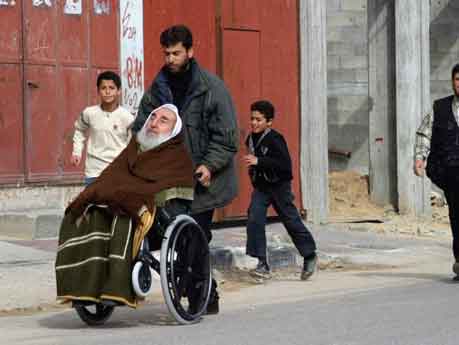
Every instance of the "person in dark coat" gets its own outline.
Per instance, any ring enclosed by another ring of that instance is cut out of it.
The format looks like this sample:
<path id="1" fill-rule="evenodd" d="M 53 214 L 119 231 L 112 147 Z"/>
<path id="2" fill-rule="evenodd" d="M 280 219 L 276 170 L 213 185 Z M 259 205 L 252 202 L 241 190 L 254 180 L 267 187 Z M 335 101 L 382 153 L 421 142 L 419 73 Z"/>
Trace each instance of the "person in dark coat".
<path id="1" fill-rule="evenodd" d="M 153 109 L 165 103 L 172 103 L 177 106 L 184 124 L 185 142 L 187 148 L 190 153 L 199 183 L 195 185 L 191 214 L 206 233 L 210 242 L 212 237 L 210 229 L 215 208 L 225 207 L 236 197 L 238 189 L 237 178 L 234 163 L 234 159 L 238 149 L 238 130 L 233 102 L 229 93 L 222 80 L 213 74 L 203 69 L 193 57 L 193 40 L 191 31 L 185 25 L 177 25 L 169 28 L 161 33 L 160 40 L 165 59 L 165 64 L 161 69 L 150 87 L 144 94 L 141 100 L 137 116 L 132 129 L 134 133 L 140 129 L 148 115 Z M 219 309 L 215 281 L 213 281 L 212 290 L 207 313 L 217 313 Z"/>
<path id="2" fill-rule="evenodd" d="M 268 260 L 265 227 L 268 207 L 272 205 L 277 213 L 299 252 L 304 257 L 304 264 L 300 279 L 305 280 L 310 278 L 315 271 L 317 264 L 316 245 L 312 235 L 301 220 L 299 213 L 293 202 L 294 198 L 291 188 L 292 174 L 292 166 L 287 144 L 283 136 L 277 131 L 271 128 L 275 113 L 274 106 L 268 101 L 263 100 L 252 103 L 251 108 L 251 124 L 252 130 L 246 141 L 249 153 L 243 159 L 249 169 L 249 173 L 253 187 L 248 215 L 246 254 L 258 259 L 258 265 L 251 273 L 257 277 L 270 278 L 270 269 Z"/>
<path id="3" fill-rule="evenodd" d="M 452 95 L 434 101 L 432 111 L 425 115 L 420 126 L 416 132 L 415 155 L 414 170 L 416 175 L 423 176 L 425 168 L 428 178 L 441 189 L 442 189 L 446 198 L 449 210 L 449 217 L 451 226 L 453 241 L 452 247 L 455 261 L 452 268 L 455 275 L 454 280 L 459 281 L 459 138 L 459 63 L 453 67 L 451 74 L 453 93 Z"/>

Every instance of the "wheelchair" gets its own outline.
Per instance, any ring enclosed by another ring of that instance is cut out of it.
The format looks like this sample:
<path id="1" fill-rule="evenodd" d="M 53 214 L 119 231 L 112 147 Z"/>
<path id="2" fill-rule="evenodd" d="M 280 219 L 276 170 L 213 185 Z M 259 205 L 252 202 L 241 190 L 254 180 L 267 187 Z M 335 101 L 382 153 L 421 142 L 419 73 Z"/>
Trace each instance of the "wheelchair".
<path id="1" fill-rule="evenodd" d="M 156 214 L 155 221 L 146 237 L 142 240 L 138 254 L 134 260 L 131 279 L 133 289 L 138 298 L 143 299 L 148 295 L 152 287 L 152 270 L 156 271 L 159 275 L 163 295 L 169 312 L 178 323 L 185 325 L 198 322 L 206 310 L 210 295 L 212 281 L 211 277 L 210 258 L 207 236 L 194 219 L 187 215 L 181 214 L 173 217 L 163 208 L 158 208 Z M 104 324 L 111 316 L 117 303 L 108 304 L 104 303 L 84 302 L 86 303 L 74 303 L 73 306 L 81 319 L 90 326 L 98 326 Z M 159 249 L 160 246 L 160 257 L 159 261 L 153 256 L 152 251 Z"/>

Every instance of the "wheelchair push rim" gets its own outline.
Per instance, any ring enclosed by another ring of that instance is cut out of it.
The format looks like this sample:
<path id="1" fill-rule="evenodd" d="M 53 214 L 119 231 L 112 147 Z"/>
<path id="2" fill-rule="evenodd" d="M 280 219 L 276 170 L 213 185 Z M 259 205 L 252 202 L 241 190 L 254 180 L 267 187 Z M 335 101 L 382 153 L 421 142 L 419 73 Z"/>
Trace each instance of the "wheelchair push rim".
<path id="1" fill-rule="evenodd" d="M 180 215 L 167 227 L 161 249 L 160 272 L 162 289 L 166 304 L 173 317 L 181 324 L 189 324 L 197 322 L 206 310 L 209 299 L 211 287 L 211 277 L 209 249 L 206 235 L 196 222 L 191 217 L 184 215 Z"/>

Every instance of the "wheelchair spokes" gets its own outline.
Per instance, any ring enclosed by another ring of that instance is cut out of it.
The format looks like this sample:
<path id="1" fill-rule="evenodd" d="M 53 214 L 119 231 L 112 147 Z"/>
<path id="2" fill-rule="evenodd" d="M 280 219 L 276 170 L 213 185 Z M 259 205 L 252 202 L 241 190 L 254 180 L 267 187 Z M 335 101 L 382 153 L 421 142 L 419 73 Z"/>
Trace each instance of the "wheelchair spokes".
<path id="1" fill-rule="evenodd" d="M 210 270 L 209 251 L 206 236 L 197 224 L 189 217 L 185 221 L 177 224 L 176 228 L 167 235 L 161 252 L 166 251 L 164 258 L 161 259 L 162 269 L 164 266 L 165 271 L 161 270 L 161 276 L 165 276 L 164 280 L 162 279 L 163 290 L 169 310 L 180 323 L 192 323 L 199 319 L 205 310 L 207 305 L 210 288 Z"/>
<path id="2" fill-rule="evenodd" d="M 210 294 L 211 286 L 210 254 L 206 235 L 196 222 L 188 215 L 179 215 L 172 220 L 164 212 L 159 214 L 161 231 L 155 233 L 162 241 L 159 261 L 151 254 L 148 240 L 144 239 L 134 265 L 131 275 L 132 286 L 138 297 L 145 298 L 151 290 L 152 282 L 151 268 L 160 274 L 162 291 L 167 307 L 174 318 L 181 324 L 189 324 L 197 322 L 206 310 Z M 84 302 L 80 301 L 73 304 L 81 319 L 89 325 L 102 325 L 113 314 L 114 306 L 105 303 Z"/>

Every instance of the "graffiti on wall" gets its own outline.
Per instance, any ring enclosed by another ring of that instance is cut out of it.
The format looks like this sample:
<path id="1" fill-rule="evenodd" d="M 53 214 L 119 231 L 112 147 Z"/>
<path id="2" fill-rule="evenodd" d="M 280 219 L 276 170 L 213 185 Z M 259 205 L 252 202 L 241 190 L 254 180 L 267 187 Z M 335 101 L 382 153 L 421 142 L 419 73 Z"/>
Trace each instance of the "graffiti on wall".
<path id="1" fill-rule="evenodd" d="M 142 96 L 144 91 L 144 64 L 143 41 L 143 0 L 120 0 L 120 30 L 121 46 L 120 59 L 122 86 L 122 104 L 133 113 L 136 113 Z"/>
<path id="2" fill-rule="evenodd" d="M 70 15 L 81 15 L 82 13 L 82 0 L 66 0 L 65 2 L 64 9 L 64 13 Z"/>
<path id="3" fill-rule="evenodd" d="M 94 2 L 94 13 L 97 15 L 109 15 L 110 13 L 110 0 L 93 0 Z"/>
<path id="4" fill-rule="evenodd" d="M 32 3 L 34 7 L 52 7 L 52 0 L 32 0 Z"/>

